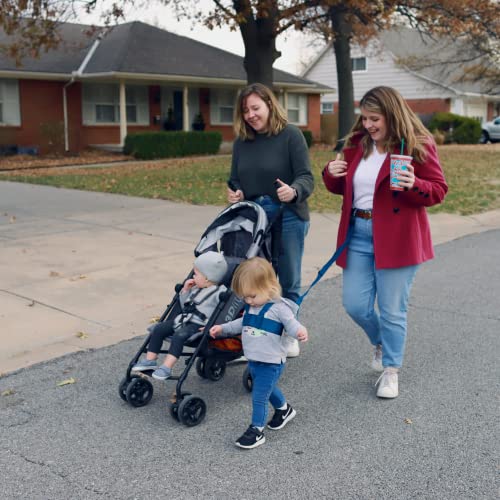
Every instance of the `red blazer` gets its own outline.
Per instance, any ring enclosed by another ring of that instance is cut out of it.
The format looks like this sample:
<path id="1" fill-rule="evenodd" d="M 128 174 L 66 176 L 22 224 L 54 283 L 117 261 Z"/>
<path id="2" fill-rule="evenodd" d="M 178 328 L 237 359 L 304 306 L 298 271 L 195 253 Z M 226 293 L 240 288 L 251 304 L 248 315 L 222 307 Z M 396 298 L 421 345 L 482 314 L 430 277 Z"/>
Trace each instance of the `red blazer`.
<path id="1" fill-rule="evenodd" d="M 412 162 L 415 172 L 415 185 L 410 191 L 391 191 L 389 187 L 390 159 L 388 154 L 381 168 L 376 181 L 373 203 L 373 233 L 375 264 L 376 269 L 393 268 L 419 264 L 434 257 L 428 217 L 425 208 L 442 202 L 448 189 L 439 160 L 434 142 L 427 144 L 427 156 L 423 163 Z M 332 177 L 325 166 L 323 173 L 323 180 L 327 189 L 333 193 L 343 195 L 343 202 L 337 240 L 337 248 L 345 240 L 350 222 L 353 197 L 353 177 L 362 157 L 362 147 L 358 144 L 344 149 L 344 159 L 347 163 L 347 175 L 339 178 Z M 336 262 L 340 267 L 345 268 L 347 253 L 345 250 Z"/>

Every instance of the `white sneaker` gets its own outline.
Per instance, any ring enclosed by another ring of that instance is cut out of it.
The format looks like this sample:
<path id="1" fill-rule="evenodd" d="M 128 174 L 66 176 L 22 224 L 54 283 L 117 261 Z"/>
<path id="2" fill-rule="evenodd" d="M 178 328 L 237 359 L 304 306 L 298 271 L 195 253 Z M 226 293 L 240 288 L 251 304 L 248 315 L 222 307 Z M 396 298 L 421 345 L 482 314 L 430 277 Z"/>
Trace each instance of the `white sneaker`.
<path id="1" fill-rule="evenodd" d="M 285 339 L 285 343 L 287 351 L 287 358 L 293 358 L 299 356 L 300 353 L 300 349 L 298 340 L 292 337 L 286 335 Z"/>
<path id="2" fill-rule="evenodd" d="M 395 368 L 386 368 L 381 375 L 377 381 L 375 385 L 378 384 L 377 397 L 384 398 L 395 398 L 399 395 L 398 386 L 398 370 Z"/>
<path id="3" fill-rule="evenodd" d="M 382 363 L 382 346 L 383 345 L 379 344 L 375 346 L 374 347 L 373 356 L 371 364 L 371 368 L 375 371 L 379 372 L 383 372 L 384 369 Z"/>

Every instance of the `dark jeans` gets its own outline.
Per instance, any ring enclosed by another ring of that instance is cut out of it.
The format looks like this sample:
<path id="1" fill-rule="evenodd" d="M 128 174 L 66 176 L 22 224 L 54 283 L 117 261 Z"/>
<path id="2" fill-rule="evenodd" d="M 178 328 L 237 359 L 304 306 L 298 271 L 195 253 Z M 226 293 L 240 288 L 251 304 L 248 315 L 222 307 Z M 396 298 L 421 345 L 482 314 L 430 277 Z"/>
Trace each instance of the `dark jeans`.
<path id="1" fill-rule="evenodd" d="M 157 324 L 152 333 L 148 348 L 148 351 L 157 354 L 160 352 L 163 342 L 166 338 L 171 336 L 171 341 L 169 349 L 169 353 L 177 358 L 179 358 L 182 352 L 185 342 L 195 333 L 201 328 L 201 325 L 188 322 L 184 324 L 181 328 L 174 330 L 173 326 L 174 322 L 173 320 L 167 320 Z"/>
<path id="2" fill-rule="evenodd" d="M 285 208 L 283 213 L 280 248 L 278 260 L 278 276 L 282 291 L 282 296 L 296 302 L 300 296 L 301 282 L 301 267 L 304 250 L 304 241 L 308 231 L 310 223 L 301 219 L 290 208 Z M 253 200 L 263 208 L 270 221 L 274 220 L 280 208 L 280 204 L 274 201 L 268 196 L 259 196 Z"/>

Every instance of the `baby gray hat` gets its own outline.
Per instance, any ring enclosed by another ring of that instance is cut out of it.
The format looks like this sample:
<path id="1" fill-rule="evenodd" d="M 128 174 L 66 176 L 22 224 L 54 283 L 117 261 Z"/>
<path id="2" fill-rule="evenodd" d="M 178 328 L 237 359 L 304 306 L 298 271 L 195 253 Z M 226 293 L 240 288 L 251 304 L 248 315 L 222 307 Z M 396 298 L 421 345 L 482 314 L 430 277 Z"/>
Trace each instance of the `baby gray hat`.
<path id="1" fill-rule="evenodd" d="M 212 251 L 208 251 L 197 257 L 194 262 L 194 266 L 210 281 L 217 284 L 221 283 L 223 280 L 228 268 L 226 261 L 221 253 Z"/>

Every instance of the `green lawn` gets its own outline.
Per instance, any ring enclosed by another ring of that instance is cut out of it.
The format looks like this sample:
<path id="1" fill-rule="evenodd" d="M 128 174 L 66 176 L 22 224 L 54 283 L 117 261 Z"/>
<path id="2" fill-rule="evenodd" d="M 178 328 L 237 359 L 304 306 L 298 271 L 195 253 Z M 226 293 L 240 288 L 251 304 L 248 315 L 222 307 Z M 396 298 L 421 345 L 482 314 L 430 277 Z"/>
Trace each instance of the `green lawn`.
<path id="1" fill-rule="evenodd" d="M 134 196 L 165 199 L 195 204 L 226 205 L 226 182 L 230 166 L 230 156 L 211 157 L 191 159 L 172 159 L 161 162 L 91 168 L 72 169 L 44 171 L 40 170 L 27 172 L 23 175 L 15 174 L 1 174 L 0 180 L 7 180 L 34 183 L 68 188 L 124 194 Z M 500 148 L 492 145 L 438 147 L 449 188 L 449 192 L 444 203 L 429 210 L 431 212 L 443 212 L 467 215 L 500 208 Z M 312 149 L 311 154 L 314 176 L 316 180 L 316 189 L 309 201 L 312 211 L 338 211 L 340 207 L 341 197 L 332 195 L 326 191 L 321 180 L 321 171 L 328 160 L 333 159 L 333 152 Z"/>

